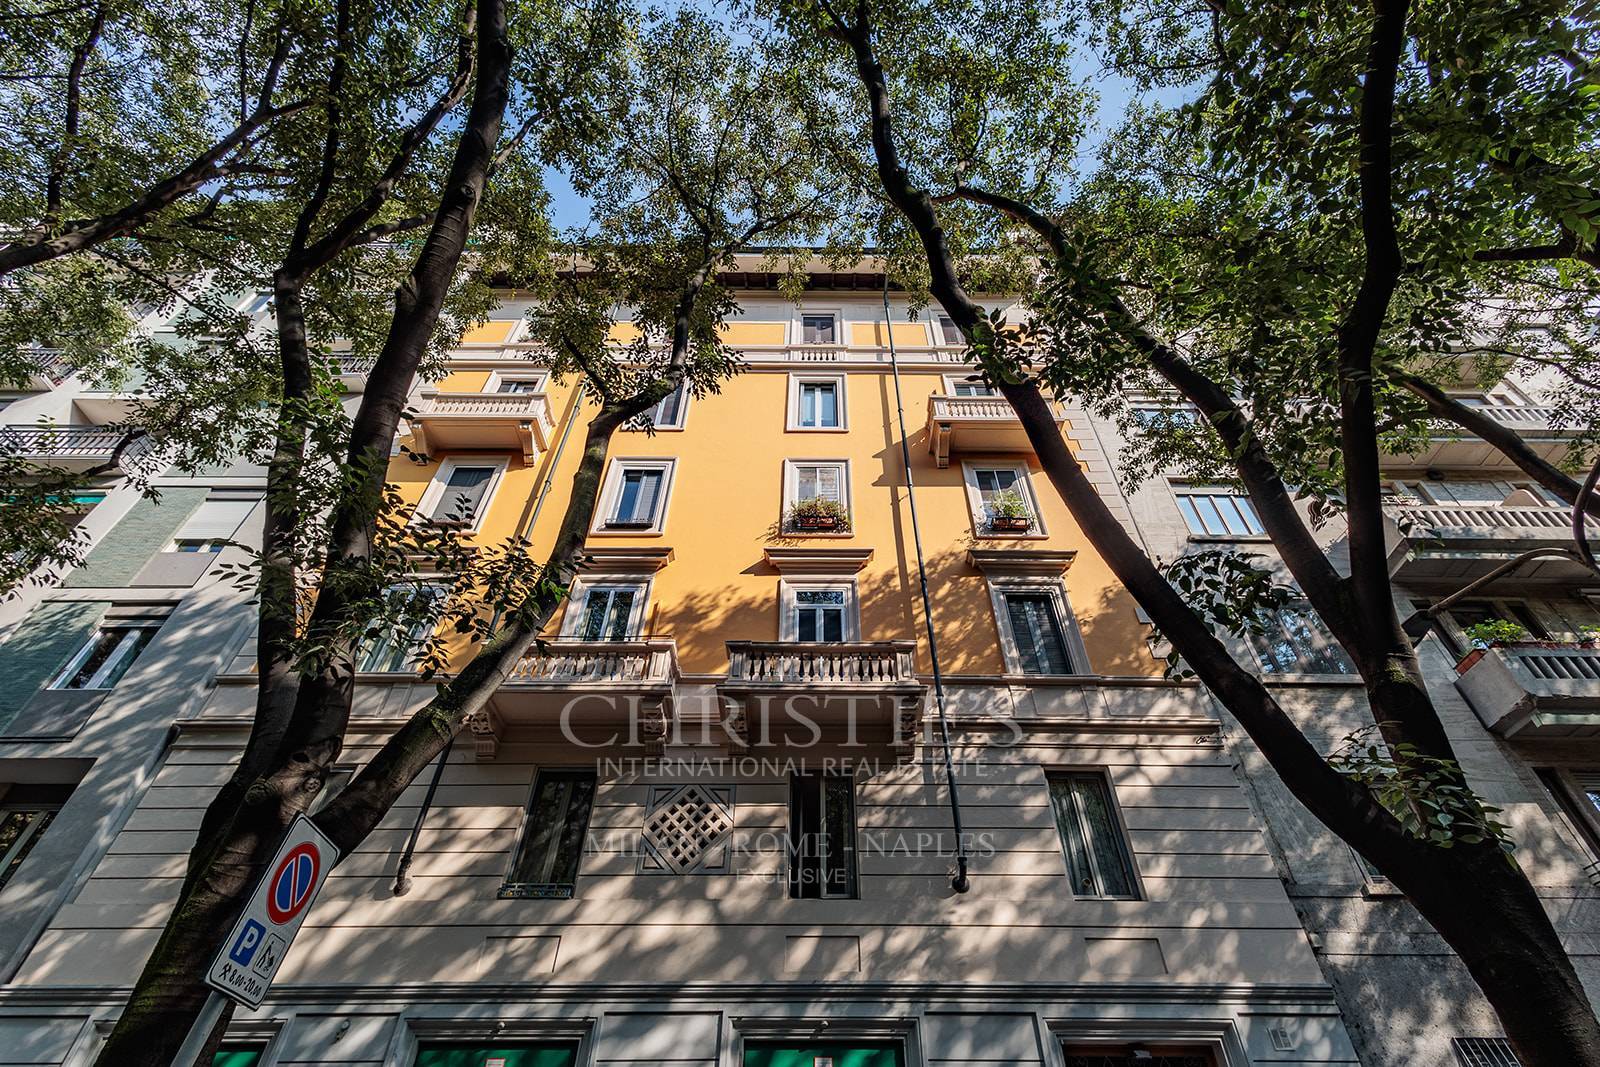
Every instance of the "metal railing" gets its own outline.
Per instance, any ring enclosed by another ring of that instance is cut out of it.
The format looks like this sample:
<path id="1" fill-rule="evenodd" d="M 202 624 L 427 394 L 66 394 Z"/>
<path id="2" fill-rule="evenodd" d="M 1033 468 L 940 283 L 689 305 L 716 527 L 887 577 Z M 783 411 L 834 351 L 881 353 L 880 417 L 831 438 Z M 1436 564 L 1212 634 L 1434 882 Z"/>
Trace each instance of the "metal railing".
<path id="1" fill-rule="evenodd" d="M 915 684 L 914 642 L 908 641 L 876 642 L 802 643 L 798 642 L 727 642 L 730 659 L 728 682 L 798 685 L 840 684 L 870 687 Z"/>
<path id="2" fill-rule="evenodd" d="M 77 370 L 65 359 L 62 350 L 51 348 L 32 348 L 24 350 L 23 355 L 34 368 L 36 375 L 57 387 Z"/>
<path id="3" fill-rule="evenodd" d="M 1499 650 L 1537 679 L 1554 682 L 1575 681 L 1592 681 L 1600 684 L 1600 649 L 1577 647 L 1563 648 L 1515 646 L 1502 646 Z"/>
<path id="4" fill-rule="evenodd" d="M 109 458 L 125 435 L 123 430 L 100 427 L 30 427 L 0 426 L 0 449 L 12 455 L 63 458 Z"/>
<path id="5" fill-rule="evenodd" d="M 676 674 L 675 642 L 669 638 L 648 638 L 622 641 L 584 641 L 561 639 L 530 648 L 510 671 L 509 683 L 547 683 L 561 685 L 589 682 L 608 683 L 670 683 Z"/>

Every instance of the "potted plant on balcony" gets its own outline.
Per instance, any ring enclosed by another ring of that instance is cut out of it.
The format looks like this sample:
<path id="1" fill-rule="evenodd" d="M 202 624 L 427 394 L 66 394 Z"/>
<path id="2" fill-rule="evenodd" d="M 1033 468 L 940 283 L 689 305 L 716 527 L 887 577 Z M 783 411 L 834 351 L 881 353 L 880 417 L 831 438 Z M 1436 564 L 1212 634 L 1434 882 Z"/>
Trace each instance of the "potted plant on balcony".
<path id="1" fill-rule="evenodd" d="M 1456 667 L 1458 674 L 1463 674 L 1481 658 L 1489 648 L 1525 640 L 1529 635 L 1528 629 L 1517 623 L 1501 619 L 1489 619 L 1464 628 L 1463 633 L 1473 647 L 1458 663 Z"/>
<path id="2" fill-rule="evenodd" d="M 791 506 L 787 520 L 787 527 L 792 530 L 810 532 L 848 532 L 850 528 L 850 516 L 843 503 L 825 498 L 806 498 L 798 501 Z"/>
<path id="3" fill-rule="evenodd" d="M 1032 528 L 1033 518 L 1021 493 L 1013 488 L 996 493 L 987 503 L 988 525 L 991 532 L 1004 532 L 1025 533 Z"/>
<path id="4" fill-rule="evenodd" d="M 1583 648 L 1594 649 L 1600 648 L 1600 626 L 1586 625 L 1580 627 L 1577 642 L 1578 646 Z"/>

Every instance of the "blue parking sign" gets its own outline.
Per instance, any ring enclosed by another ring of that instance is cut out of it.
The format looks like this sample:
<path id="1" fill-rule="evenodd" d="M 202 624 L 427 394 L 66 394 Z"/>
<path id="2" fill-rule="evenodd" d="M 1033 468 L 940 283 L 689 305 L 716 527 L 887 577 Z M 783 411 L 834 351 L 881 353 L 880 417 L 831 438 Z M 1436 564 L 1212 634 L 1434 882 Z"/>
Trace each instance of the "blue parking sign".
<path id="1" fill-rule="evenodd" d="M 265 931 L 261 924 L 252 919 L 247 919 L 240 929 L 233 945 L 229 950 L 229 957 L 241 966 L 248 966 L 261 942 Z"/>

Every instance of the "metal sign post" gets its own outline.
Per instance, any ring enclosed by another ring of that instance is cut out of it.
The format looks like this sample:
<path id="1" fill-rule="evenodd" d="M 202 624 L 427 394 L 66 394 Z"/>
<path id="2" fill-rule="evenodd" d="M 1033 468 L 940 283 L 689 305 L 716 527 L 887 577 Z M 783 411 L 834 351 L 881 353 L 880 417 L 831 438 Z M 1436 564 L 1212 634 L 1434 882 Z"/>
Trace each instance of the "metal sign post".
<path id="1" fill-rule="evenodd" d="M 195 1061 L 221 1015 L 226 997 L 252 1009 L 259 1007 L 327 875 L 338 858 L 337 848 L 303 813 L 295 819 L 205 976 L 205 981 L 213 990 L 174 1060 L 174 1067 L 195 1067 Z"/>

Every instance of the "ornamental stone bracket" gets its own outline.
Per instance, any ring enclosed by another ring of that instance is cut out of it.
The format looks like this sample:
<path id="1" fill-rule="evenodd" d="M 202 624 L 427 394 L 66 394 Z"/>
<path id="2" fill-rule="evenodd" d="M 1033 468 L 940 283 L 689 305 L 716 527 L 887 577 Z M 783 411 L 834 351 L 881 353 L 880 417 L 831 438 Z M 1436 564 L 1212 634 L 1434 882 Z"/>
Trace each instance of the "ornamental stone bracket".
<path id="1" fill-rule="evenodd" d="M 494 760 L 503 731 L 502 723 L 496 714 L 487 706 L 466 716 L 464 724 L 473 736 L 475 757 L 480 761 Z"/>

